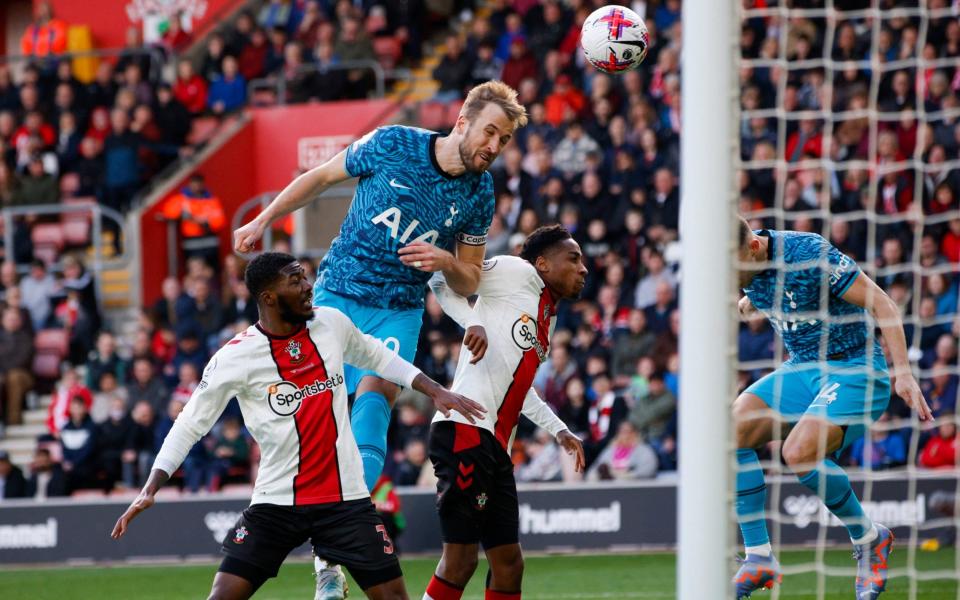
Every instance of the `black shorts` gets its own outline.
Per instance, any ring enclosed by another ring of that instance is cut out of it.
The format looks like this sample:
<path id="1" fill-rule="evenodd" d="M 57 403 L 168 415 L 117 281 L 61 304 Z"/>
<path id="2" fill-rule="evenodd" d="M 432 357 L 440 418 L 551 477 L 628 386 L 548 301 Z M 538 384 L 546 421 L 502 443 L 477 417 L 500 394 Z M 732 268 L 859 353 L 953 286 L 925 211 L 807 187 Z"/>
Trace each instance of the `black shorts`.
<path id="1" fill-rule="evenodd" d="M 441 523 L 442 538 L 445 543 L 464 544 L 481 543 L 485 549 L 519 542 L 519 518 L 518 497 L 511 458 L 491 433 L 482 428 L 442 420 L 432 425 L 428 452 L 438 480 L 437 507 Z"/>
<path id="2" fill-rule="evenodd" d="M 236 524 L 227 534 L 223 542 L 223 551 L 227 556 L 219 569 L 245 578 L 257 587 L 267 578 L 276 576 L 282 563 L 290 552 L 309 540 L 317 556 L 345 567 L 364 590 L 403 576 L 391 541 L 381 520 L 369 498 L 344 502 L 304 506 L 284 506 L 269 504 L 254 504 L 245 509 Z M 243 563 L 254 566 L 247 572 L 241 572 Z"/>

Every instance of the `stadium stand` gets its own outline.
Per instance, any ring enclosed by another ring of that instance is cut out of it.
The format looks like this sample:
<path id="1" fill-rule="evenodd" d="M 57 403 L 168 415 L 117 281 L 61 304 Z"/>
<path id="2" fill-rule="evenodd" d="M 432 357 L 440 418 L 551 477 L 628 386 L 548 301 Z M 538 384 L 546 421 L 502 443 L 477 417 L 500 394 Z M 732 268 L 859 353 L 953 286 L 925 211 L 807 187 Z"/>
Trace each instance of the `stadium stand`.
<path id="1" fill-rule="evenodd" d="M 517 88 L 532 120 L 492 168 L 497 202 L 487 255 L 515 252 L 527 233 L 544 223 L 563 222 L 581 243 L 590 272 L 582 300 L 562 307 L 552 353 L 535 380 L 539 392 L 588 447 L 591 479 L 648 478 L 676 468 L 679 328 L 678 282 L 679 56 L 682 27 L 672 3 L 648 2 L 649 56 L 639 69 L 614 78 L 589 69 L 577 49 L 578 29 L 595 2 L 500 1 L 456 4 L 456 11 L 471 9 L 471 20 L 445 41 L 449 52 L 421 61 L 422 32 L 431 15 L 378 6 L 313 1 L 270 4 L 239 16 L 232 27 L 207 36 L 198 63 L 180 62 L 176 82 L 143 72 L 132 55 L 101 64 L 93 84 L 82 85 L 65 70 L 0 68 L 0 198 L 5 208 L 50 203 L 81 204 L 98 200 L 123 212 L 146 180 L 211 138 L 223 116 L 244 106 L 365 96 L 374 88 L 366 72 L 328 70 L 340 60 L 374 59 L 386 67 L 432 65 L 439 94 L 412 111 L 419 126 L 441 130 L 454 124 L 465 89 L 478 80 L 499 77 Z M 116 341 L 125 366 L 115 372 L 117 396 L 126 398 L 123 416 L 103 411 L 91 430 L 77 402 L 73 426 L 109 440 L 95 450 L 99 461 L 82 473 L 65 463 L 67 483 L 109 491 L 137 486 L 210 353 L 257 317 L 242 284 L 243 262 L 232 257 L 221 265 L 189 260 L 185 276 L 164 282 L 162 298 L 142 312 L 134 335 Z M 5 308 L 0 341 L 20 332 L 9 310 L 26 308 L 34 333 L 26 407 L 20 422 L 15 367 L 2 356 L 6 435 L 0 446 L 22 465 L 35 456 L 35 470 L 50 471 L 50 459 L 86 448 L 58 448 L 37 394 L 52 386 L 61 421 L 68 422 L 73 395 L 104 384 L 97 378 L 83 386 L 61 362 L 68 357 L 90 374 L 105 354 L 91 345 L 103 321 L 86 274 L 47 274 L 68 250 L 84 252 L 91 242 L 90 216 L 80 213 L 55 219 L 22 217 L 0 273 Z M 926 231 L 920 248 L 912 248 L 907 222 L 879 228 L 876 264 L 868 264 L 866 224 L 854 221 L 831 227 L 830 241 L 855 258 L 907 311 L 912 279 L 926 266 L 949 265 L 940 275 L 922 277 L 921 324 L 938 315 L 950 322 L 917 327 L 922 366 L 934 374 L 921 382 L 938 417 L 955 412 L 959 377 L 938 368 L 957 364 L 960 216 Z M 828 203 L 835 214 L 868 207 L 879 214 L 960 213 L 960 173 L 949 169 L 894 173 L 871 198 L 863 171 L 828 174 L 797 169 L 778 182 L 773 171 L 754 171 L 740 179 L 742 212 L 772 208 L 778 184 L 784 186 L 787 208 L 798 211 Z M 243 484 L 256 471 L 257 451 L 236 428 L 239 411 L 233 405 L 211 434 L 196 446 L 178 478 L 188 490 Z M 430 417 L 420 397 L 406 392 L 397 404 L 386 471 L 398 483 L 429 486 L 431 473 L 423 451 Z M 928 166 L 959 158 L 960 127 L 953 118 L 905 119 L 884 123 L 877 151 L 881 160 L 897 161 L 923 143 Z M 874 457 L 852 448 L 844 462 L 895 469 L 911 435 L 920 435 L 920 466 L 950 467 L 957 441 L 956 427 L 926 432 L 898 431 L 874 433 Z M 822 124 L 814 120 L 788 121 L 788 161 L 829 153 L 868 158 L 867 127 L 852 116 L 833 126 L 839 148 L 823 148 Z M 928 115 L 958 102 L 960 69 L 942 68 L 923 73 L 899 71 L 880 85 L 880 104 L 898 110 L 914 92 L 910 82 L 922 79 Z M 450 383 L 460 349 L 460 330 L 428 300 L 417 364 L 441 383 Z M 826 86 L 832 86 L 835 112 L 862 108 L 865 94 L 856 72 L 829 83 L 815 68 L 787 82 L 787 110 L 818 109 Z M 522 481 L 575 480 L 572 468 L 550 468 L 563 453 L 528 422 L 522 420 L 513 454 Z M 772 359 L 777 338 L 764 319 L 742 324 L 738 348 L 741 361 Z M 773 158 L 773 118 L 749 120 L 741 126 L 743 160 Z M 743 71 L 743 108 L 774 107 L 770 69 Z M 744 57 L 776 55 L 776 29 L 748 20 L 740 38 Z M 960 57 L 960 24 L 954 16 L 931 23 L 943 42 L 921 50 L 943 57 Z M 788 41 L 794 59 L 823 51 L 825 24 L 810 20 L 804 35 Z M 833 57 L 863 57 L 869 36 L 850 27 L 835 37 Z M 906 46 L 908 21 L 886 21 L 889 60 L 916 51 Z M 820 223 L 788 214 L 787 228 L 819 232 Z M 923 198 L 910 195 L 914 176 L 924 176 Z M 743 370 L 737 383 L 743 388 L 763 373 Z M 894 397 L 888 416 L 904 416 L 905 404 Z M 20 281 L 14 265 L 34 261 Z M 247 95 L 253 79 L 269 82 Z M 272 92 L 282 78 L 286 97 Z"/>

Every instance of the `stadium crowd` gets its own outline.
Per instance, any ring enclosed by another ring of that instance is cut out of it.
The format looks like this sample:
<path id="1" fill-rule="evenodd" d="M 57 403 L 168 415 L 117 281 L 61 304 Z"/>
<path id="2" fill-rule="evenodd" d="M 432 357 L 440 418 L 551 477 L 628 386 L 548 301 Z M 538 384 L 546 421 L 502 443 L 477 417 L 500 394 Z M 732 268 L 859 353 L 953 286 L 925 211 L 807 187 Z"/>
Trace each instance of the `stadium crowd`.
<path id="1" fill-rule="evenodd" d="M 578 29 L 596 1 L 493 0 L 490 16 L 473 18 L 464 35 L 448 37 L 445 55 L 434 72 L 443 102 L 457 100 L 473 84 L 496 76 L 517 89 L 531 119 L 492 168 L 497 202 L 486 255 L 513 253 L 536 226 L 557 221 L 569 228 L 581 245 L 590 272 L 582 300 L 562 306 L 549 358 L 534 381 L 539 393 L 586 443 L 591 480 L 647 478 L 676 468 L 680 270 L 678 254 L 681 1 L 645 2 L 651 47 L 641 68 L 612 78 L 587 67 L 577 47 Z M 937 416 L 949 420 L 958 400 L 958 271 L 960 267 L 960 169 L 960 124 L 954 111 L 960 97 L 960 71 L 952 63 L 926 69 L 883 69 L 884 63 L 911 57 L 954 58 L 960 55 L 960 19 L 945 16 L 930 21 L 926 40 L 918 40 L 918 23 L 906 17 L 883 20 L 878 73 L 870 70 L 870 26 L 861 19 L 838 19 L 835 30 L 816 18 L 750 18 L 743 23 L 740 48 L 745 59 L 777 58 L 784 34 L 789 68 L 745 65 L 741 68 L 742 147 L 741 211 L 754 225 L 820 232 L 855 260 L 901 305 L 927 399 Z M 118 67 L 102 66 L 94 85 L 78 86 L 61 67 L 53 80 L 39 68 L 27 69 L 17 84 L 0 68 L 0 195 L 5 205 L 58 199 L 55 175 L 77 169 L 84 191 L 122 208 L 144 177 L 184 146 L 183 115 L 230 111 L 245 102 L 245 86 L 214 86 L 232 78 L 290 74 L 293 99 L 324 98 L 303 90 L 329 90 L 329 80 L 296 84 L 303 48 L 313 48 L 319 65 L 329 56 L 352 57 L 350 37 L 385 15 L 415 60 L 420 47 L 422 16 L 395 15 L 373 5 L 357 20 L 352 2 L 268 2 L 259 13 L 241 17 L 235 30 L 210 37 L 206 59 L 193 71 L 181 62 L 177 84 L 152 83 L 133 59 Z M 45 484 L 28 495 L 140 485 L 163 437 L 200 378 L 206 359 L 224 340 L 256 320 L 256 309 L 242 283 L 243 261 L 229 255 L 216 270 L 199 258 L 189 260 L 184 278 L 164 281 L 162 298 L 144 311 L 135 337 L 117 340 L 93 314 L 71 352 L 73 363 L 55 384 L 49 419 L 32 470 Z M 58 282 L 39 261 L 19 283 L 9 255 L 0 272 L 4 293 L 0 343 L 22 348 L 34 330 L 96 308 L 77 287 L 84 277 L 75 273 Z M 957 428 L 947 423 L 919 432 L 897 420 L 909 416 L 904 403 L 895 397 L 867 443 L 855 444 L 843 460 L 877 469 L 905 465 L 915 434 L 919 464 L 930 469 L 957 465 Z M 194 447 L 179 476 L 187 490 L 214 489 L 255 476 L 257 451 L 247 438 L 234 403 L 210 436 Z M 432 485 L 425 443 L 431 415 L 416 394 L 404 392 L 395 409 L 386 472 L 396 485 Z M 428 296 L 416 364 L 440 383 L 450 383 L 460 350 L 460 330 Z M 577 478 L 550 437 L 522 420 L 513 452 L 519 481 L 569 481 Z M 740 324 L 741 389 L 770 369 L 757 364 L 783 355 L 771 326 L 761 316 Z M 8 423 L 33 385 L 28 358 L 20 352 L 0 352 Z M 746 112 L 772 108 L 833 116 L 778 120 Z M 875 105 L 884 112 L 876 131 L 860 110 L 871 105 L 871 77 L 880 77 Z M 0 453 L 0 475 L 12 467 Z M 832 158 L 832 169 L 811 161 Z M 33 259 L 26 245 L 16 257 Z M 202 88 L 205 102 L 188 90 Z M 746 0 L 748 7 L 775 4 Z"/>

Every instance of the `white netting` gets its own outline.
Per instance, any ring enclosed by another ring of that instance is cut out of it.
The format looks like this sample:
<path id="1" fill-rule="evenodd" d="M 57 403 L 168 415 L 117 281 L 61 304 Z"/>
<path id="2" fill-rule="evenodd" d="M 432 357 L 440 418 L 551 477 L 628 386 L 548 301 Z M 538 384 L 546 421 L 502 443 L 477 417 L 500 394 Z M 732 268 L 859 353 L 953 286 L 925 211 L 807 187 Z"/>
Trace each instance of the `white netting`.
<path id="1" fill-rule="evenodd" d="M 884 417 L 872 426 L 863 443 L 840 457 L 867 512 L 878 522 L 893 525 L 897 538 L 886 596 L 892 598 L 960 598 L 960 558 L 948 546 L 955 544 L 958 508 L 956 452 L 940 469 L 929 468 L 943 457 L 926 449 L 946 437 L 939 424 L 954 423 L 960 373 L 956 349 L 960 326 L 957 310 L 960 246 L 960 1 L 831 0 L 743 1 L 741 49 L 741 213 L 756 227 L 817 232 L 854 259 L 901 307 L 913 371 L 937 417 L 935 424 L 922 423 L 894 396 Z M 772 597 L 817 593 L 815 598 L 850 597 L 856 570 L 854 561 L 840 559 L 830 549 L 842 549 L 845 531 L 800 485 L 779 459 L 779 448 L 774 444 L 761 458 L 768 482 L 768 525 L 776 553 L 796 542 L 816 541 L 816 549 L 782 561 L 787 581 Z M 763 341 L 773 332 L 743 325 L 739 371 L 741 388 L 782 362 L 785 357 L 779 341 L 765 351 Z M 809 318 L 829 318 L 824 309 Z"/>

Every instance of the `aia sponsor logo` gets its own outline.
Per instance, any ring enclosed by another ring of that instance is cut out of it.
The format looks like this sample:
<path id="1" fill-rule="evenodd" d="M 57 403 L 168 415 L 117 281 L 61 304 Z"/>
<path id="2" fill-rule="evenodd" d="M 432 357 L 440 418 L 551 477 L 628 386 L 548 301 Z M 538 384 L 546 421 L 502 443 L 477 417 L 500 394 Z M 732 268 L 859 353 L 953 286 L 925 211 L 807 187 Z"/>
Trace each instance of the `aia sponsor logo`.
<path id="1" fill-rule="evenodd" d="M 268 400 L 271 410 L 280 416 L 290 416 L 296 414 L 304 401 L 336 388 L 344 383 L 344 377 L 340 372 L 325 380 L 317 380 L 302 387 L 288 381 L 282 381 L 268 386 Z"/>

